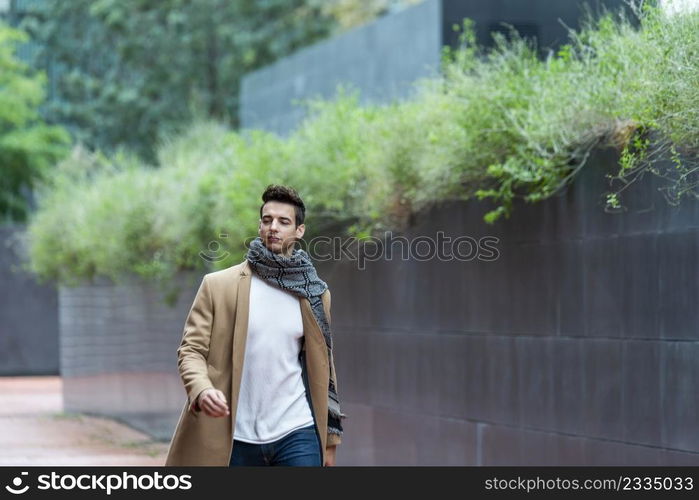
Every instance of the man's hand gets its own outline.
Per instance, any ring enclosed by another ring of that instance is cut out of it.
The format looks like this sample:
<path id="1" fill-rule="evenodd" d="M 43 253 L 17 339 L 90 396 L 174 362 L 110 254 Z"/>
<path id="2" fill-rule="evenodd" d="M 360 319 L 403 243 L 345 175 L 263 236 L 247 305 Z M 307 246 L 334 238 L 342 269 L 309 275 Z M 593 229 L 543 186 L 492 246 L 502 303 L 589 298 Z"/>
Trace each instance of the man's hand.
<path id="1" fill-rule="evenodd" d="M 331 445 L 333 446 L 326 446 L 325 461 L 324 466 L 335 466 L 336 450 L 336 445 Z"/>
<path id="2" fill-rule="evenodd" d="M 229 410 L 225 396 L 221 390 L 210 388 L 201 392 L 197 400 L 199 407 L 203 410 L 205 414 L 211 417 L 221 417 L 229 415 Z"/>

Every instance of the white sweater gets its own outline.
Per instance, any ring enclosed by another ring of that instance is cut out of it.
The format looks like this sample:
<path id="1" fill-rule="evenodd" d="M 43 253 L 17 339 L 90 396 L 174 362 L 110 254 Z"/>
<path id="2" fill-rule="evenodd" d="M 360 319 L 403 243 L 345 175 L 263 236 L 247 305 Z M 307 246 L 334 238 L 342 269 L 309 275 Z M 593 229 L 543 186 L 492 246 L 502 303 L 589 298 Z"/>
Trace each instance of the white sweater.
<path id="1" fill-rule="evenodd" d="M 313 417 L 306 398 L 299 356 L 303 334 L 303 327 L 299 297 L 267 283 L 252 272 L 248 329 L 240 390 L 233 439 L 251 443 L 267 443 L 278 440 L 296 429 L 313 424 Z"/>

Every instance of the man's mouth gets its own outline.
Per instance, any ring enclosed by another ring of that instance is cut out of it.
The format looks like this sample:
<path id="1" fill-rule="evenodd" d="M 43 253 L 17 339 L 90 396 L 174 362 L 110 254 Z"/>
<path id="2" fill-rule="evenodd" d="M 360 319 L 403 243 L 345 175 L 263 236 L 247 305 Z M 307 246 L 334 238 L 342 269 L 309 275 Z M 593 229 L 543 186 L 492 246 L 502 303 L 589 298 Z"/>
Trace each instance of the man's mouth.
<path id="1" fill-rule="evenodd" d="M 280 239 L 275 237 L 269 237 L 269 241 L 272 242 L 276 242 L 280 241 Z"/>

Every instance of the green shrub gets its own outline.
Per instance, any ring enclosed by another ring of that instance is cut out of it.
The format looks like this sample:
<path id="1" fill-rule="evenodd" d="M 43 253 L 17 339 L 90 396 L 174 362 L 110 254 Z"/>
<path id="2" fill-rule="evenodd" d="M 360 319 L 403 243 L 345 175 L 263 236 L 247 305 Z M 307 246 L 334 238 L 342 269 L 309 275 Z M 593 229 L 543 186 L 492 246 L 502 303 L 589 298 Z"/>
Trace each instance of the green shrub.
<path id="1" fill-rule="evenodd" d="M 309 101 L 309 115 L 287 139 L 261 131 L 232 132 L 214 123 L 194 123 L 187 132 L 159 145 L 156 166 L 143 165 L 125 152 L 107 158 L 78 149 L 60 165 L 39 196 L 39 208 L 29 229 L 31 266 L 38 275 L 64 282 L 100 274 L 113 277 L 130 273 L 165 279 L 180 269 L 222 268 L 242 260 L 245 239 L 256 236 L 261 191 L 272 182 L 297 186 L 308 205 L 307 236 L 343 231 L 360 237 L 386 229 L 402 229 L 413 214 L 445 199 L 491 198 L 497 205 L 484 217 L 490 222 L 509 214 L 516 198 L 534 202 L 547 198 L 566 186 L 585 162 L 592 147 L 608 143 L 620 149 L 620 164 L 608 194 L 609 207 L 621 207 L 621 192 L 647 170 L 667 178 L 669 201 L 696 194 L 696 161 L 699 142 L 699 14 L 668 17 L 655 8 L 644 7 L 636 21 L 610 12 L 571 35 L 570 43 L 541 60 L 535 47 L 517 36 L 497 36 L 495 49 L 487 53 L 475 46 L 472 22 L 464 23 L 461 49 L 444 51 L 443 78 L 420 81 L 414 99 L 377 106 L 360 106 L 358 93 L 341 89 L 334 101 Z M 656 159 L 667 153 L 673 158 L 672 172 L 660 170 Z"/>

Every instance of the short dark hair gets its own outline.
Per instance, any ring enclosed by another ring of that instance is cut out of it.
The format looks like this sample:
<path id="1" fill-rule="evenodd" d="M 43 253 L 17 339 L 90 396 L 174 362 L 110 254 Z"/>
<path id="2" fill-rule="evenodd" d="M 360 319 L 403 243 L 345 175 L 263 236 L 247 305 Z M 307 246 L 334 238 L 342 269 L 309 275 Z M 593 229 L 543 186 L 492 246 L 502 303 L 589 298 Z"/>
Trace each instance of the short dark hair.
<path id="1" fill-rule="evenodd" d="M 287 203 L 293 205 L 295 208 L 295 218 L 296 226 L 303 224 L 305 219 L 305 205 L 301 198 L 295 189 L 289 186 L 277 185 L 272 184 L 267 186 L 262 196 L 263 203 L 260 207 L 260 217 L 262 217 L 262 213 L 265 203 L 272 201 Z"/>

